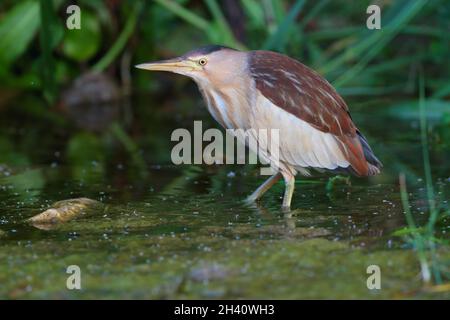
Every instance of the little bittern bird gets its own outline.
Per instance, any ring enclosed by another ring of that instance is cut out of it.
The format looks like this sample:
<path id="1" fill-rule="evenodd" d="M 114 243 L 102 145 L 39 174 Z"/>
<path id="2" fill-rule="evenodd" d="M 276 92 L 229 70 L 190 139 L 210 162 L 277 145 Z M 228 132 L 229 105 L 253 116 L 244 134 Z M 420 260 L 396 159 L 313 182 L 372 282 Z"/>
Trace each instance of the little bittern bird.
<path id="1" fill-rule="evenodd" d="M 272 51 L 252 51 L 244 52 L 221 46 L 214 45 L 193 50 L 180 57 L 162 61 L 140 64 L 137 68 L 155 71 L 169 71 L 190 77 L 197 83 L 209 110 L 213 117 L 224 127 L 228 129 L 279 130 L 279 151 L 276 168 L 276 173 L 260 186 L 248 199 L 255 202 L 283 176 L 286 185 L 282 206 L 289 209 L 293 193 L 296 173 L 309 175 L 309 168 L 325 171 L 349 173 L 359 176 L 368 176 L 378 174 L 382 165 L 371 149 L 367 141 L 354 124 L 344 101 L 332 86 L 320 75 L 301 63 L 287 56 Z M 266 154 L 267 162 L 273 163 L 270 152 Z M 258 143 L 266 144 L 268 142 L 258 139 Z"/>

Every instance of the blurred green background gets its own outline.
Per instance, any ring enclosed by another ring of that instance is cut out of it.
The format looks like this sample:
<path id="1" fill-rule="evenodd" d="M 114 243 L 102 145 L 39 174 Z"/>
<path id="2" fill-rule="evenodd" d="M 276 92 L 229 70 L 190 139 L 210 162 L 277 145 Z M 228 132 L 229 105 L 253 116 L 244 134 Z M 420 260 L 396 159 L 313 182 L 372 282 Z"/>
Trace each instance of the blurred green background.
<path id="1" fill-rule="evenodd" d="M 450 121 L 448 99 L 450 95 L 449 69 L 450 5 L 446 0 L 424 1 L 375 1 L 381 8 L 382 30 L 366 29 L 367 7 L 372 1 L 300 1 L 248 0 L 218 1 L 214 0 L 100 1 L 27 0 L 7 1 L 0 3 L 0 163 L 12 164 L 51 163 L 53 157 L 37 152 L 57 143 L 68 148 L 56 148 L 61 160 L 71 163 L 82 163 L 88 158 L 99 162 L 99 168 L 107 167 L 107 151 L 114 152 L 114 146 L 124 149 L 127 159 L 142 167 L 145 161 L 156 163 L 169 160 L 167 150 L 153 136 L 162 130 L 151 111 L 163 110 L 164 100 L 173 94 L 198 96 L 190 81 L 183 78 L 137 71 L 133 68 L 134 64 L 177 55 L 201 45 L 215 43 L 242 49 L 269 49 L 289 54 L 322 73 L 343 96 L 368 101 L 386 100 L 375 107 L 396 101 L 397 107 L 389 111 L 394 115 L 407 118 L 418 114 L 418 103 L 410 103 L 418 97 L 418 76 L 423 73 L 429 112 L 437 121 L 432 137 L 436 143 L 448 144 Z M 76 3 L 81 9 L 81 30 L 66 28 L 67 7 Z M 140 126 L 133 114 L 136 103 L 130 103 L 131 99 L 144 100 L 150 110 L 144 114 L 152 125 Z M 141 157 L 133 136 L 147 136 L 142 143 L 151 145 L 152 153 Z M 175 110 L 178 115 L 199 114 L 188 100 Z M 78 151 L 82 147 L 89 156 Z"/>
<path id="2" fill-rule="evenodd" d="M 143 167 L 145 162 L 158 163 L 169 161 L 168 152 L 155 136 L 165 128 L 158 128 L 158 115 L 151 112 L 164 110 L 164 101 L 173 94 L 198 96 L 190 81 L 183 78 L 137 71 L 133 68 L 135 64 L 180 54 L 198 46 L 213 43 L 244 49 L 269 49 L 289 54 L 322 73 L 343 96 L 368 101 L 387 100 L 375 106 L 398 104 L 390 113 L 400 117 L 413 117 L 418 114 L 418 78 L 423 73 L 428 112 L 437 122 L 432 135 L 434 142 L 444 145 L 448 143 L 450 122 L 449 109 L 450 5 L 446 0 L 426 1 L 375 1 L 381 8 L 382 30 L 366 29 L 367 8 L 372 1 L 300 1 L 248 0 L 218 1 L 214 0 L 100 1 L 27 0 L 7 1 L 0 3 L 0 115 L 0 163 L 13 164 L 50 163 L 55 157 L 38 151 L 54 144 L 68 147 L 56 148 L 60 159 L 76 165 L 92 159 L 98 160 L 100 171 L 107 167 L 108 151 L 114 153 L 117 145 L 126 153 L 125 157 L 134 164 Z M 67 7 L 76 3 L 81 9 L 81 30 L 66 28 Z M 144 115 L 151 125 L 142 125 L 133 115 L 133 110 L 145 103 L 149 109 Z M 178 115 L 199 114 L 198 108 L 193 108 L 191 99 L 175 109 Z M 139 155 L 139 147 L 151 146 L 152 154 Z M 133 137 L 145 137 L 141 145 L 136 145 Z M 130 103 L 133 98 L 142 101 Z"/>

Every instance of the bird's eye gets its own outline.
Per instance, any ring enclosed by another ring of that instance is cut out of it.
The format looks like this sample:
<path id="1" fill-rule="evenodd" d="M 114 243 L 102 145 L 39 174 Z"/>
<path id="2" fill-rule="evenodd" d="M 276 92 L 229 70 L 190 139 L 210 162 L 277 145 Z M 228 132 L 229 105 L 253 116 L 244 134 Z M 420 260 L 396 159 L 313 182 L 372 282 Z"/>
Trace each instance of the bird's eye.
<path id="1" fill-rule="evenodd" d="M 207 61 L 205 58 L 202 58 L 198 60 L 198 64 L 202 66 L 206 65 Z"/>

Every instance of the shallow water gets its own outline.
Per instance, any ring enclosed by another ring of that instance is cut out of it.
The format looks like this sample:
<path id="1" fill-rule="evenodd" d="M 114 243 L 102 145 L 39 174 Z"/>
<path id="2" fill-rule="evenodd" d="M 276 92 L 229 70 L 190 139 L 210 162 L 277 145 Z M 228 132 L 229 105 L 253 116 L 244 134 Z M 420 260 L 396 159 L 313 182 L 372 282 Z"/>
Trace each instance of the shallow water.
<path id="1" fill-rule="evenodd" d="M 414 118 L 393 118 L 384 109 L 353 102 L 352 116 L 385 166 L 382 175 L 368 179 L 351 178 L 351 186 L 338 181 L 331 190 L 327 189 L 328 176 L 324 175 L 298 179 L 291 212 L 287 214 L 280 210 L 283 187 L 281 182 L 269 191 L 258 205 L 248 206 L 241 201 L 263 181 L 255 166 L 174 166 L 167 161 L 170 151 L 170 132 L 177 127 L 191 127 L 192 119 L 205 119 L 211 127 L 215 125 L 203 109 L 179 111 L 169 103 L 148 110 L 148 96 L 135 100 L 134 117 L 129 132 L 141 151 L 130 156 L 115 144 L 108 133 L 95 133 L 95 137 L 108 146 L 105 158 L 98 159 L 98 153 L 83 148 L 67 152 L 65 136 L 56 129 L 42 127 L 34 128 L 32 119 L 21 119 L 15 111 L 9 111 L 10 121 L 2 120 L 3 135 L 24 143 L 27 135 L 34 134 L 39 143 L 24 149 L 16 148 L 14 152 L 28 155 L 27 161 L 0 166 L 0 298 L 270 298 L 449 298 L 449 292 L 433 293 L 423 289 L 417 257 L 406 239 L 392 235 L 394 231 L 406 226 L 397 180 L 399 171 L 407 173 L 411 204 L 416 223 L 427 221 L 427 197 L 424 183 L 418 120 Z M 105 203 L 104 209 L 46 230 L 27 224 L 24 220 L 50 207 L 53 202 L 85 196 Z M 431 144 L 431 163 L 437 201 L 443 210 L 448 207 L 450 161 L 448 148 Z M 82 273 L 82 290 L 67 290 L 68 265 L 79 265 Z M 381 290 L 368 290 L 366 283 L 368 276 L 366 270 L 369 265 L 378 265 L 381 269 Z M 448 220 L 440 222 L 439 233 L 445 236 L 449 232 Z M 444 246 L 437 251 L 443 261 L 449 261 L 450 254 Z M 91 152 L 93 160 L 76 162 L 77 155 Z M 198 100 L 189 100 L 186 105 L 195 105 Z"/>

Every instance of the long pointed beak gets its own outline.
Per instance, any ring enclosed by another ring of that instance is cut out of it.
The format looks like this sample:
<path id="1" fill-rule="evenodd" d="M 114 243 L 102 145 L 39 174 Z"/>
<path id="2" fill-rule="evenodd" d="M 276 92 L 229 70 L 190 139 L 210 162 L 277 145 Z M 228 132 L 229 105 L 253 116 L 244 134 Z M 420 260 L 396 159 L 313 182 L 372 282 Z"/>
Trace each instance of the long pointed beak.
<path id="1" fill-rule="evenodd" d="M 182 73 L 188 71 L 192 71 L 196 70 L 197 65 L 193 62 L 189 60 L 185 60 L 181 58 L 175 58 L 171 59 L 146 63 L 141 64 L 134 66 L 137 68 L 152 71 L 165 71 L 177 73 Z"/>

